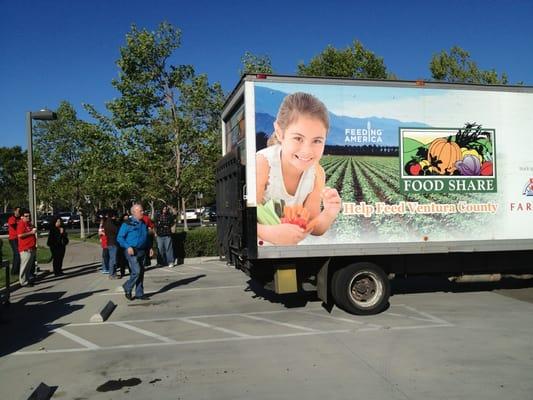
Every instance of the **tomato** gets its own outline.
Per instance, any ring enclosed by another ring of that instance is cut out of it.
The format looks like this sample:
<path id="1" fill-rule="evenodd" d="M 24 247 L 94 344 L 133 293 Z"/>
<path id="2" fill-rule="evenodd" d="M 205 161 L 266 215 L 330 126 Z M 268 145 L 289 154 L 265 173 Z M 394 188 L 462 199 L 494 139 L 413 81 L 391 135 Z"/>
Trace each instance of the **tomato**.
<path id="1" fill-rule="evenodd" d="M 414 160 L 412 160 L 406 164 L 404 169 L 407 174 L 412 176 L 414 175 L 418 175 L 422 167 L 421 167 L 420 163 Z"/>
<path id="2" fill-rule="evenodd" d="M 421 169 L 421 165 L 418 163 L 417 163 L 410 166 L 409 171 L 410 175 L 419 175 L 419 173 Z"/>
<path id="3" fill-rule="evenodd" d="M 304 218 L 300 217 L 292 218 L 290 219 L 286 217 L 282 217 L 281 219 L 281 223 L 285 223 L 297 225 L 301 228 L 305 230 L 307 226 L 307 222 Z"/>
<path id="4" fill-rule="evenodd" d="M 483 176 L 489 176 L 493 175 L 493 163 L 490 161 L 485 161 L 481 166 L 480 175 Z"/>

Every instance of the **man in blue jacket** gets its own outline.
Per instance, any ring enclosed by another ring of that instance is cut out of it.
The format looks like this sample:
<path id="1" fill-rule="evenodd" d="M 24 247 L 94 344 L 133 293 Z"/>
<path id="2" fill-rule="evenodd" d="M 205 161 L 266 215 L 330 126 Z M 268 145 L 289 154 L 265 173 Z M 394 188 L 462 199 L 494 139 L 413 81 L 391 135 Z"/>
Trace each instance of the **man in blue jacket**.
<path id="1" fill-rule="evenodd" d="M 121 226 L 117 236 L 117 241 L 124 250 L 131 272 L 128 280 L 123 286 L 126 298 L 132 300 L 131 292 L 135 284 L 135 299 L 144 300 L 149 299 L 144 294 L 143 282 L 144 276 L 144 257 L 147 251 L 152 252 L 148 247 L 148 227 L 142 222 L 143 212 L 143 207 L 139 204 L 134 204 L 131 208 L 132 217 Z"/>

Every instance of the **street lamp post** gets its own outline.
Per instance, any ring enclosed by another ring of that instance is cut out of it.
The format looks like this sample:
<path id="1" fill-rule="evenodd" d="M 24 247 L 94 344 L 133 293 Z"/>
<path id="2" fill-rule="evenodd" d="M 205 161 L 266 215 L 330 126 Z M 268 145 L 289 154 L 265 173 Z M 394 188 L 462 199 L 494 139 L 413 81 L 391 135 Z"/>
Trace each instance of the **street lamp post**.
<path id="1" fill-rule="evenodd" d="M 28 172 L 28 190 L 30 213 L 31 214 L 34 226 L 37 227 L 37 220 L 36 193 L 35 184 L 36 176 L 33 169 L 33 145 L 32 124 L 33 120 L 57 120 L 57 113 L 44 109 L 36 112 L 26 112 L 27 133 L 28 151 L 27 149 L 28 158 L 27 162 Z"/>

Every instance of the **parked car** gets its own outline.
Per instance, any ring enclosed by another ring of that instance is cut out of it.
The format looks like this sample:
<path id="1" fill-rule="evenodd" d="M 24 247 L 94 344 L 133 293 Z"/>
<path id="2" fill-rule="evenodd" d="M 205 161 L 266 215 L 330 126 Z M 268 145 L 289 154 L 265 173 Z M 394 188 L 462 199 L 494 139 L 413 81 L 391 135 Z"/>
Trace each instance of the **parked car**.
<path id="1" fill-rule="evenodd" d="M 201 216 L 201 221 L 203 225 L 212 225 L 216 224 L 217 220 L 216 207 L 214 206 L 210 206 L 212 207 L 206 207 L 202 213 Z"/>
<path id="2" fill-rule="evenodd" d="M 8 218 L 13 214 L 11 213 L 1 213 L 0 216 L 0 235 L 3 235 L 8 234 L 8 223 L 7 225 Z"/>
<path id="3" fill-rule="evenodd" d="M 46 214 L 38 216 L 37 221 L 37 228 L 42 231 L 49 230 L 52 220 L 54 216 L 50 214 Z"/>
<path id="4" fill-rule="evenodd" d="M 72 213 L 70 212 L 61 212 L 57 215 L 62 219 L 64 225 L 66 226 L 70 226 L 71 222 Z"/>
<path id="5" fill-rule="evenodd" d="M 188 222 L 189 221 L 195 221 L 199 219 L 198 214 L 195 209 L 191 208 L 192 209 L 186 209 L 185 212 L 185 216 Z M 182 221 L 184 220 L 183 216 L 183 212 L 182 211 L 180 218 L 181 222 Z"/>
<path id="6" fill-rule="evenodd" d="M 79 228 L 80 226 L 80 215 L 76 213 L 72 213 L 70 220 L 70 222 L 71 226 L 75 228 Z"/>

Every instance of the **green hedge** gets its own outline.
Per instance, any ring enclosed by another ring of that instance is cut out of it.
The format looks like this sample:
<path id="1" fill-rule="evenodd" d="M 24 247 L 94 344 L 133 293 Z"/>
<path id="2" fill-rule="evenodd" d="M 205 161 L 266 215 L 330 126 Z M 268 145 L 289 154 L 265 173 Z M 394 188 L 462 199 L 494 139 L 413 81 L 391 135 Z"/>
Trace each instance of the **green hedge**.
<path id="1" fill-rule="evenodd" d="M 173 240 L 178 258 L 184 259 L 182 258 L 209 256 L 218 256 L 216 227 L 202 227 L 190 230 L 178 232 L 173 235 Z"/>

